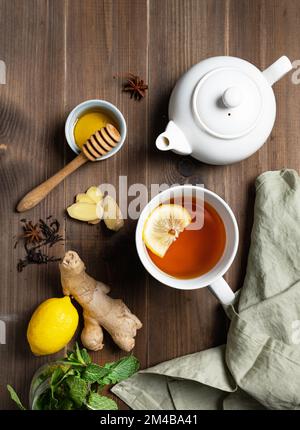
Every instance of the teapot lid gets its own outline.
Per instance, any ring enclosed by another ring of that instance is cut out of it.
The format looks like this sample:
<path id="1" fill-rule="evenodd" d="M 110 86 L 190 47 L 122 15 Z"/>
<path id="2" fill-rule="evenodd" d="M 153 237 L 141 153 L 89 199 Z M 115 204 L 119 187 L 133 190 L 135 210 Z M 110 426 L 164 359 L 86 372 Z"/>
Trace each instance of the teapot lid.
<path id="1" fill-rule="evenodd" d="M 263 105 L 261 92 L 259 86 L 253 78 L 243 70 L 232 67 L 220 67 L 209 72 L 202 77 L 196 86 L 193 96 L 193 108 L 194 114 L 200 124 L 209 134 L 222 139 L 235 139 L 243 136 L 249 133 L 256 125 L 260 117 Z"/>

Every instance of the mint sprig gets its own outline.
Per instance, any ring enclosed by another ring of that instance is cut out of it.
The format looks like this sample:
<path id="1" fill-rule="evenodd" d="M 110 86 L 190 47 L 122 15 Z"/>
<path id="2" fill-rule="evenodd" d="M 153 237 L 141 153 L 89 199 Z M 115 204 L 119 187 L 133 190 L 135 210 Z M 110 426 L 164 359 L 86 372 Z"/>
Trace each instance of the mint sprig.
<path id="1" fill-rule="evenodd" d="M 116 403 L 113 399 L 108 398 L 107 396 L 103 396 L 97 393 L 91 393 L 89 396 L 87 403 L 87 408 L 93 410 L 117 410 L 118 408 L 117 404 Z"/>
<path id="2" fill-rule="evenodd" d="M 133 375 L 139 369 L 139 361 L 132 355 L 124 357 L 117 361 L 104 364 L 103 366 L 93 363 L 86 349 L 80 349 L 77 343 L 76 343 L 73 351 L 68 352 L 66 358 L 59 360 L 57 366 L 49 366 L 45 371 L 47 375 L 45 379 L 48 381 L 48 386 L 39 396 L 35 401 L 35 408 L 42 410 L 76 410 L 80 409 L 99 410 L 113 410 L 117 409 L 117 405 L 114 400 L 101 394 L 104 387 L 108 385 L 115 384 Z M 20 409 L 25 409 L 18 396 L 12 387 L 8 385 L 7 388 L 11 397 Z"/>
<path id="3" fill-rule="evenodd" d="M 18 405 L 19 409 L 23 410 L 27 410 L 26 409 L 23 405 L 13 387 L 9 385 L 7 385 L 7 388 L 9 392 L 11 399 Z"/>

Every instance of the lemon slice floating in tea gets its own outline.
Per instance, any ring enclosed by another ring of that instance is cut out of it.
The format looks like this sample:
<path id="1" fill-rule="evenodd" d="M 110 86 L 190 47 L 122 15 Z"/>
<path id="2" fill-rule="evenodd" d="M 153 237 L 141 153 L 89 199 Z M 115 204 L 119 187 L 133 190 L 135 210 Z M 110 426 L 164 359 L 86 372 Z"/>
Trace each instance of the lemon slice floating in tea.
<path id="1" fill-rule="evenodd" d="M 191 223 L 192 219 L 191 215 L 183 206 L 175 204 L 162 204 L 153 210 L 148 217 L 144 225 L 143 232 L 143 240 L 148 249 L 158 256 L 163 258 L 170 246 L 178 237 L 181 232 Z"/>

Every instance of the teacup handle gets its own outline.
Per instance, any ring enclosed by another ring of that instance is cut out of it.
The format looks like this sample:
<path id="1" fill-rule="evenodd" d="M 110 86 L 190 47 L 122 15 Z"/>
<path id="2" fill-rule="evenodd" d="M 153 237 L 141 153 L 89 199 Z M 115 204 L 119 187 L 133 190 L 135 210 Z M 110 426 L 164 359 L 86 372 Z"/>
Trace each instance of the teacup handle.
<path id="1" fill-rule="evenodd" d="M 235 296 L 232 290 L 229 286 L 228 284 L 222 276 L 215 281 L 211 284 L 210 283 L 209 288 L 214 295 L 219 299 L 222 304 L 227 305 L 228 305 L 234 302 Z"/>

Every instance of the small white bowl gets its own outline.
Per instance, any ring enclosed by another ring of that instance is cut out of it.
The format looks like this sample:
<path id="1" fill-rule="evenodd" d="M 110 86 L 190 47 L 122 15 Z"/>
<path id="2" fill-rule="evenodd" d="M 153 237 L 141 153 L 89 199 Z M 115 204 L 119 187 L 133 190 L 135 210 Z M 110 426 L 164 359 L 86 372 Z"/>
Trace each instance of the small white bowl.
<path id="1" fill-rule="evenodd" d="M 96 161 L 101 160 L 107 159 L 115 154 L 120 150 L 123 145 L 126 138 L 127 132 L 127 128 L 126 123 L 124 117 L 118 108 L 111 103 L 104 100 L 96 99 L 92 99 L 83 102 L 76 106 L 70 113 L 67 118 L 65 125 L 65 133 L 66 139 L 71 149 L 77 154 L 81 152 L 76 144 L 74 134 L 74 127 L 78 118 L 84 114 L 84 112 L 89 111 L 94 109 L 92 108 L 101 109 L 107 112 L 116 122 L 118 130 L 121 136 L 121 139 L 117 146 L 110 151 L 105 155 L 98 158 Z"/>

